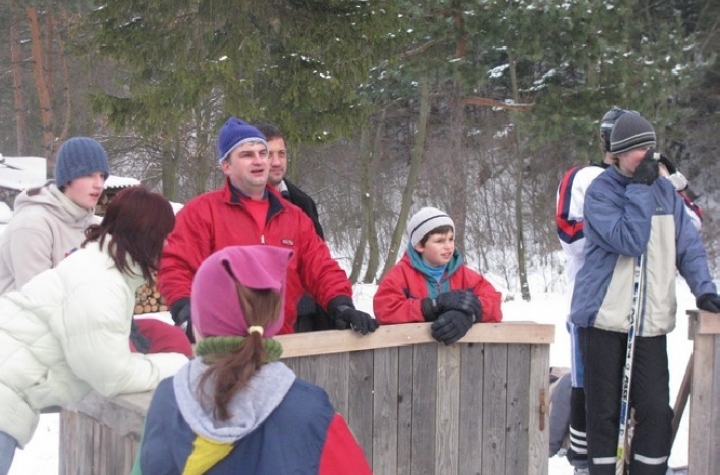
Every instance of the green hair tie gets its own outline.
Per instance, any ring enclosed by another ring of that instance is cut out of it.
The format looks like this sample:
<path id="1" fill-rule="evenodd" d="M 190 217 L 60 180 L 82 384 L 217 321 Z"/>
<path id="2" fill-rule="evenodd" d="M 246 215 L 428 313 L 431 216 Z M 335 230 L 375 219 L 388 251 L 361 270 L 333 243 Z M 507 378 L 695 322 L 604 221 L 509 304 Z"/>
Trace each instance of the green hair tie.
<path id="1" fill-rule="evenodd" d="M 202 340 L 197 345 L 195 349 L 196 355 L 202 357 L 205 364 L 214 364 L 218 360 L 220 356 L 228 354 L 240 348 L 245 341 L 245 337 L 235 336 L 222 336 L 218 337 L 209 337 Z M 262 343 L 267 353 L 267 357 L 263 364 L 280 360 L 283 351 L 280 342 L 273 339 L 262 339 Z"/>

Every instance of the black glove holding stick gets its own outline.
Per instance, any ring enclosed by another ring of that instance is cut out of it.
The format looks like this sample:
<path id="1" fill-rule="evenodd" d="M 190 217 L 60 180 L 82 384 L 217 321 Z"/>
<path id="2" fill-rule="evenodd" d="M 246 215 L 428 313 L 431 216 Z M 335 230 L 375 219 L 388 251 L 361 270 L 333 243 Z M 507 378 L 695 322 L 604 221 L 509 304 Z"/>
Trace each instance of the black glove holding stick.
<path id="1" fill-rule="evenodd" d="M 435 298 L 424 298 L 421 302 L 421 307 L 423 315 L 426 321 L 430 322 L 434 321 L 443 313 L 449 310 L 457 310 L 472 316 L 475 321 L 480 321 L 482 314 L 482 308 L 478 297 L 471 290 L 452 290 L 452 291 L 441 293 Z"/>
<path id="2" fill-rule="evenodd" d="M 355 309 L 351 298 L 346 296 L 339 296 L 332 298 L 328 305 L 328 312 L 335 323 L 337 329 L 345 329 L 349 328 L 358 333 L 364 335 L 370 332 L 374 332 L 379 326 L 378 322 L 371 316 L 365 312 Z"/>
<path id="3" fill-rule="evenodd" d="M 656 158 L 656 153 L 654 149 L 649 149 L 636 169 L 633 175 L 632 182 L 636 184 L 652 185 L 659 176 L 659 153 Z"/>

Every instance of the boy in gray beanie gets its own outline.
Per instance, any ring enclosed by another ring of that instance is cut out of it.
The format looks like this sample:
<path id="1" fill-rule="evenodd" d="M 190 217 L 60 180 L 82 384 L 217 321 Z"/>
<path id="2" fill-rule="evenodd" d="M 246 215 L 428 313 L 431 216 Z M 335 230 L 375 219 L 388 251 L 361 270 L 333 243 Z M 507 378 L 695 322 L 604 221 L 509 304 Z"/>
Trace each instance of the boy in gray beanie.
<path id="1" fill-rule="evenodd" d="M 65 256 L 84 241 L 84 231 L 93 221 L 95 207 L 103 192 L 105 180 L 109 174 L 107 156 L 103 146 L 93 139 L 85 137 L 76 137 L 68 140 L 59 149 L 55 167 L 55 181 L 51 180 L 41 187 L 26 190 L 18 195 L 14 203 L 14 215 L 0 239 L 0 295 L 18 289 L 36 275 L 57 265 Z"/>
<path id="2" fill-rule="evenodd" d="M 387 274 L 380 283 L 373 300 L 375 317 L 383 324 L 418 322 L 432 322 L 431 331 L 433 338 L 446 344 L 452 344 L 464 336 L 475 322 L 498 322 L 502 320 L 501 303 L 501 294 L 481 275 L 464 264 L 461 255 L 455 248 L 453 220 L 444 212 L 434 207 L 424 207 L 411 217 L 407 226 L 408 245 L 404 256 Z"/>
<path id="3" fill-rule="evenodd" d="M 709 271 L 705 248 L 685 206 L 670 180 L 659 178 L 659 156 L 654 149 L 656 139 L 653 127 L 639 115 L 627 113 L 617 119 L 611 133 L 611 151 L 617 161 L 591 182 L 585 195 L 584 209 L 585 260 L 576 277 L 572 297 L 570 321 L 577 328 L 584 367 L 584 379 L 588 458 L 590 474 L 616 474 L 616 465 L 623 469 L 624 460 L 617 460 L 621 396 L 626 390 L 632 395 L 631 403 L 636 415 L 629 465 L 629 473 L 665 475 L 670 449 L 672 410 L 669 404 L 669 381 L 667 335 L 676 325 L 675 277 L 678 271 L 684 277 L 697 301 L 697 308 L 712 312 L 720 312 L 720 297 Z M 632 380 L 624 371 L 630 335 L 633 339 Z M 629 381 L 630 387 L 624 389 L 622 381 Z"/>
<path id="4" fill-rule="evenodd" d="M 610 137 L 610 151 L 616 156 L 620 154 L 641 148 L 654 148 L 656 144 L 656 135 L 653 127 L 648 121 L 638 114 L 634 113 L 627 113 L 620 116 L 614 123 Z"/>

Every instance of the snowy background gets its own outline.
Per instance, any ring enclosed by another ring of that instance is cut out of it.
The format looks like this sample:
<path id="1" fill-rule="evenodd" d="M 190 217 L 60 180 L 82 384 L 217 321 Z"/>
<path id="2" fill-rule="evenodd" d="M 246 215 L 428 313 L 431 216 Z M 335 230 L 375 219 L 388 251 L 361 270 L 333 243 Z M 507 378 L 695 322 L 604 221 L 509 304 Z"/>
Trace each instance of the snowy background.
<path id="1" fill-rule="evenodd" d="M 567 310 L 567 297 L 561 293 L 542 293 L 534 288 L 543 288 L 543 281 L 539 278 L 531 280 L 532 302 L 524 302 L 520 298 L 503 303 L 504 320 L 520 320 L 555 325 L 555 343 L 550 346 L 550 366 L 570 366 L 569 338 L 564 326 L 564 321 Z M 40 424 L 32 440 L 24 450 L 17 451 L 10 475 L 50 475 L 58 473 L 58 417 L 55 413 L 41 416 Z M 692 350 L 692 343 L 687 337 L 688 320 L 686 310 L 695 308 L 695 300 L 684 281 L 679 278 L 677 287 L 678 305 L 677 329 L 668 337 L 668 348 L 671 355 L 670 366 L 671 405 L 673 404 L 684 373 L 687 362 Z M 670 467 L 678 467 L 687 465 L 687 454 L 689 405 L 685 411 L 670 459 Z M 375 291 L 375 285 L 357 285 L 354 290 L 356 305 L 363 310 L 372 313 L 372 297 Z M 549 475 L 572 475 L 573 470 L 565 458 L 554 457 L 549 460 Z M 159 317 L 165 319 L 167 314 Z"/>

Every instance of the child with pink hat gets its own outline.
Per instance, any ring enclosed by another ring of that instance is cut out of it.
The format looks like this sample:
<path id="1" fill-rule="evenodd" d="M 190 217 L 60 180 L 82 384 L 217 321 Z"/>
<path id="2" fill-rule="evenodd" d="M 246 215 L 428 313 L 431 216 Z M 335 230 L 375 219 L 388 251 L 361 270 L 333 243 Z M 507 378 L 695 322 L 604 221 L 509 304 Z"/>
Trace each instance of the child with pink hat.
<path id="1" fill-rule="evenodd" d="M 323 388 L 299 379 L 284 363 L 278 361 L 282 351 L 280 343 L 272 338 L 282 328 L 287 269 L 293 251 L 273 246 L 251 245 L 227 247 L 209 256 L 198 269 L 191 290 L 192 315 L 198 344 L 196 350 L 198 357 L 187 364 L 173 377 L 160 382 L 149 408 L 142 442 L 132 473 L 137 475 L 157 473 L 210 474 L 234 474 L 241 465 L 245 473 L 261 474 L 372 474 L 363 452 L 344 420 L 333 408 Z"/>

